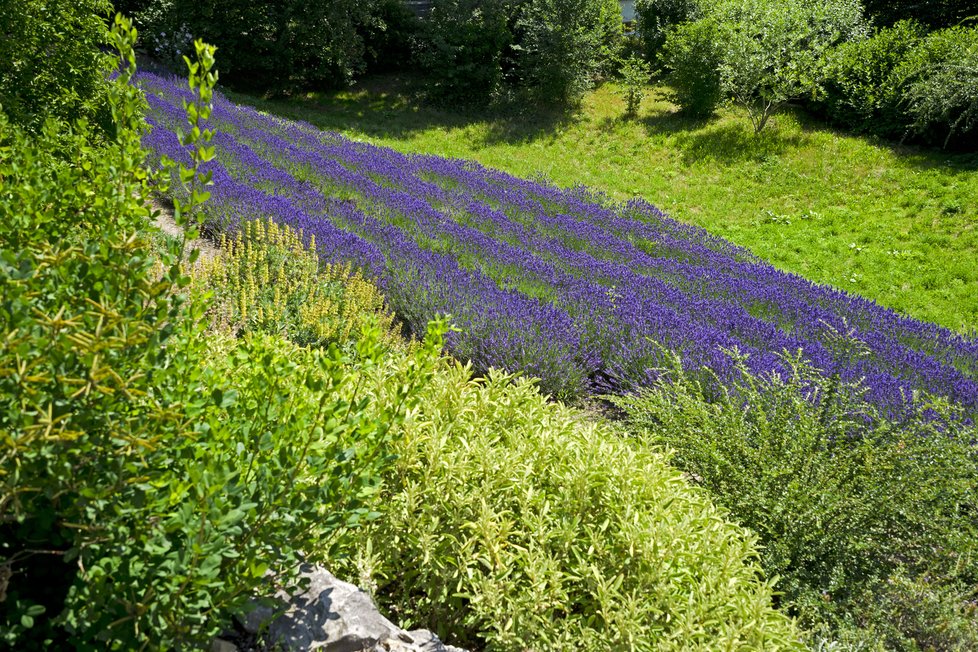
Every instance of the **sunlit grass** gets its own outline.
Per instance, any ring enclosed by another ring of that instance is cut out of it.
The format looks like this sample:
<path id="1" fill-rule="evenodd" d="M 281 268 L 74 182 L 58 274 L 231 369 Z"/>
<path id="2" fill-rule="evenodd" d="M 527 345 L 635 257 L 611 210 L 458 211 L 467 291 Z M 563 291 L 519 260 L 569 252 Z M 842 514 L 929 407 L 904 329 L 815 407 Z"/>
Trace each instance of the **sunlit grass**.
<path id="1" fill-rule="evenodd" d="M 709 121 L 691 121 L 679 115 L 661 87 L 652 89 L 635 118 L 625 119 L 623 102 L 609 83 L 587 96 L 580 109 L 569 113 L 514 112 L 498 115 L 433 108 L 416 99 L 423 87 L 416 79 L 375 78 L 349 90 L 272 102 L 236 95 L 233 99 L 397 150 L 466 158 L 522 176 L 543 175 L 561 186 L 584 184 L 620 199 L 641 195 L 679 219 L 694 223 L 747 248 L 780 268 L 866 296 L 904 313 L 969 333 L 978 326 L 978 156 L 910 148 L 840 133 L 826 128 L 798 111 L 779 115 L 769 129 L 755 138 L 745 117 L 730 109 Z"/>

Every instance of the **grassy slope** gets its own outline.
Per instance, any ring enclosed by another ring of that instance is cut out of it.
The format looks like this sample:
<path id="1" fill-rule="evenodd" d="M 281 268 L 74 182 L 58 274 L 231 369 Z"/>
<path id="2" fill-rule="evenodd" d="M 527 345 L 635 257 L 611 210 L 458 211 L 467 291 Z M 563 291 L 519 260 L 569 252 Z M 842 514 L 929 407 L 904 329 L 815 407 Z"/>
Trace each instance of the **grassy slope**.
<path id="1" fill-rule="evenodd" d="M 833 132 L 800 115 L 784 114 L 761 137 L 753 137 L 745 118 L 730 110 L 707 122 L 693 122 L 680 117 L 659 88 L 652 91 L 635 119 L 623 119 L 623 103 L 609 84 L 590 94 L 577 114 L 491 117 L 432 109 L 415 100 L 411 82 L 390 77 L 372 79 L 351 90 L 273 103 L 235 95 L 236 100 L 394 149 L 472 159 L 523 177 L 541 173 L 563 187 L 582 183 L 621 199 L 639 195 L 651 201 L 679 219 L 692 222 L 747 248 L 781 268 L 867 296 L 907 314 L 970 333 L 978 324 L 978 157 L 902 148 Z"/>

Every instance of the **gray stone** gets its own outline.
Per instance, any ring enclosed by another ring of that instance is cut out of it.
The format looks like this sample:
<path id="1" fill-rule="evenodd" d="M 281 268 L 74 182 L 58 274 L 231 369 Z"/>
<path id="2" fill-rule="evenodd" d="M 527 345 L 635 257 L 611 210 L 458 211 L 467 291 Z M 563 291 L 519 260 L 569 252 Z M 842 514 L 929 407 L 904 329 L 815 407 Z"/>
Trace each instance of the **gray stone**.
<path id="1" fill-rule="evenodd" d="M 432 633 L 426 630 L 404 631 L 380 614 L 369 595 L 354 585 L 340 580 L 321 567 L 304 566 L 302 572 L 304 590 L 294 595 L 281 591 L 274 596 L 281 606 L 277 608 L 258 604 L 241 619 L 242 628 L 253 634 L 266 631 L 265 637 L 270 649 L 280 649 L 297 652 L 311 650 L 321 650 L 327 652 L 466 652 L 457 648 L 445 645 Z"/>
<path id="2" fill-rule="evenodd" d="M 212 639 L 210 652 L 238 652 L 237 646 L 230 642 L 219 638 Z"/>

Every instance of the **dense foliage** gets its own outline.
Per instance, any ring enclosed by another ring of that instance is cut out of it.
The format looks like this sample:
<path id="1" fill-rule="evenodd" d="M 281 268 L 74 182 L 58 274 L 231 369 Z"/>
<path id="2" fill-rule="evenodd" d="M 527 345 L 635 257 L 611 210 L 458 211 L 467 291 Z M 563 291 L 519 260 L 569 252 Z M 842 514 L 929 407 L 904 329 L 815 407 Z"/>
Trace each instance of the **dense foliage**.
<path id="1" fill-rule="evenodd" d="M 414 68 L 414 50 L 422 32 L 422 23 L 413 11 L 401 0 L 378 0 L 370 21 L 363 23 L 359 28 L 365 47 L 364 55 L 367 73 L 409 70 Z"/>
<path id="2" fill-rule="evenodd" d="M 975 146 L 978 118 L 975 77 L 978 27 L 959 26 L 927 33 L 928 27 L 946 25 L 946 16 L 955 13 L 940 3 L 929 3 L 919 12 L 898 3 L 892 14 L 873 4 L 874 11 L 907 18 L 902 21 L 880 20 L 886 26 L 870 34 L 858 0 L 811 2 L 804 0 L 647 0 L 637 3 L 640 31 L 648 60 L 663 64 L 676 100 L 688 115 L 709 116 L 727 98 L 744 107 L 755 130 L 760 131 L 785 103 L 800 100 L 832 122 L 861 132 L 946 146 L 953 141 L 961 149 Z"/>
<path id="3" fill-rule="evenodd" d="M 443 99 L 478 105 L 515 96 L 538 103 L 561 104 L 576 101 L 608 67 L 620 45 L 622 27 L 619 4 L 611 0 L 491 0 L 487 2 L 468 0 L 436 0 L 426 22 L 426 37 L 420 49 L 419 59 L 431 76 L 436 92 Z"/>
<path id="4" fill-rule="evenodd" d="M 696 20 L 702 16 L 704 2 L 700 0 L 636 0 L 635 7 L 637 22 L 637 30 L 640 36 L 645 56 L 650 63 L 658 61 L 663 47 L 669 34 L 673 28 Z"/>
<path id="5" fill-rule="evenodd" d="M 914 20 L 922 22 L 932 28 L 945 28 L 972 22 L 978 17 L 978 3 L 974 0 L 863 0 L 867 15 L 871 17 L 877 25 L 888 26 L 903 20 Z"/>
<path id="6" fill-rule="evenodd" d="M 841 44 L 827 55 L 823 75 L 822 89 L 815 106 L 832 121 L 857 131 L 893 137 L 903 137 L 908 124 L 907 108 L 902 102 L 902 87 L 893 73 L 906 59 L 926 33 L 919 23 L 902 21 L 890 27 L 879 30 L 869 38 Z"/>
<path id="7" fill-rule="evenodd" d="M 578 412 L 547 401 L 530 382 L 514 383 L 498 371 L 476 380 L 468 368 L 445 365 L 426 388 L 422 406 L 398 440 L 396 465 L 384 493 L 385 519 L 376 521 L 360 540 L 360 555 L 349 564 L 351 578 L 373 589 L 379 600 L 410 625 L 433 628 L 449 642 L 471 649 L 544 652 L 630 650 L 803 650 L 792 623 L 771 608 L 771 585 L 759 579 L 750 536 L 721 517 L 703 493 L 691 488 L 658 450 L 623 438 L 613 427 L 591 423 Z"/>
<path id="8" fill-rule="evenodd" d="M 417 56 L 422 66 L 430 74 L 433 93 L 444 101 L 483 104 L 489 103 L 503 90 L 504 72 L 511 67 L 510 52 L 514 37 L 510 23 L 510 5 L 500 0 L 436 0 L 426 21 L 425 37 Z"/>
<path id="9" fill-rule="evenodd" d="M 719 77 L 721 93 L 746 109 L 755 131 L 761 131 L 775 112 L 787 102 L 815 92 L 825 51 L 836 44 L 862 37 L 865 31 L 859 3 L 854 0 L 834 0 L 816 3 L 803 0 L 751 0 L 743 2 L 723 0 L 710 5 L 700 27 L 678 30 L 667 39 L 666 60 L 683 64 L 673 76 L 682 87 L 704 83 L 689 78 L 699 73 L 709 77 L 712 68 Z M 699 105 L 708 94 L 700 92 L 692 95 Z M 681 91 L 679 97 L 680 102 L 687 96 Z"/>
<path id="10" fill-rule="evenodd" d="M 761 562 L 769 576 L 778 575 L 784 602 L 808 627 L 824 627 L 833 638 L 856 638 L 888 650 L 965 650 L 978 646 L 978 616 L 972 607 L 978 580 L 976 537 L 978 530 L 978 454 L 974 447 L 976 429 L 954 426 L 953 410 L 939 401 L 925 405 L 900 423 L 885 419 L 864 396 L 865 389 L 825 374 L 794 358 L 787 376 L 754 377 L 738 357 L 740 377 L 734 390 L 717 395 L 693 375 L 674 364 L 668 383 L 616 402 L 625 408 L 642 442 L 668 446 L 676 452 L 672 461 L 707 488 L 716 501 L 761 538 Z"/>
<path id="11" fill-rule="evenodd" d="M 222 58 L 222 76 L 226 83 L 245 88 L 282 93 L 309 87 L 335 86 L 347 83 L 366 68 L 364 29 L 377 19 L 380 3 L 376 0 L 291 0 L 284 2 L 240 0 L 154 0 L 136 16 L 147 42 L 158 56 L 177 62 L 182 54 L 190 52 L 192 38 L 200 38 L 219 47 Z"/>
<path id="12" fill-rule="evenodd" d="M 515 24 L 513 85 L 528 97 L 540 103 L 568 104 L 579 100 L 614 58 L 622 32 L 621 14 L 618 3 L 612 0 L 527 0 L 517 15 Z"/>
<path id="13" fill-rule="evenodd" d="M 927 143 L 946 146 L 953 143 L 959 148 L 973 147 L 978 139 L 978 96 L 975 91 L 978 66 L 978 28 L 955 28 L 935 31 L 928 34 L 919 22 L 904 21 L 878 31 L 869 38 L 844 44 L 829 53 L 823 70 L 822 91 L 812 106 L 831 121 L 855 130 L 893 138 L 917 140 Z"/>
<path id="14" fill-rule="evenodd" d="M 673 91 L 675 100 L 683 112 L 697 118 L 704 118 L 712 115 L 725 97 L 720 70 L 723 59 L 722 30 L 716 20 L 707 19 L 682 24 L 669 31 L 665 39 L 661 60 L 669 68 L 668 81 Z"/>
<path id="15" fill-rule="evenodd" d="M 0 283 L 4 288 L 0 318 L 0 543 L 2 642 L 23 650 L 61 648 L 169 649 L 202 646 L 274 571 L 278 584 L 289 585 L 299 560 L 321 559 L 342 542 L 332 532 L 372 515 L 367 503 L 388 460 L 387 441 L 415 400 L 440 345 L 437 339 L 403 357 L 399 381 L 378 406 L 358 388 L 384 375 L 385 347 L 376 328 L 367 329 L 355 344 L 319 349 L 300 348 L 276 334 L 246 333 L 240 338 L 202 331 L 204 304 L 187 290 L 182 241 L 174 241 L 159 255 L 142 233 L 149 227 L 148 177 L 140 144 L 141 96 L 131 85 L 133 32 L 121 20 L 111 38 L 127 62 L 106 90 L 114 114 L 115 138 L 95 147 L 86 126 L 49 122 L 38 136 L 29 135 L 0 115 Z M 188 218 L 206 197 L 197 165 L 208 158 L 206 139 L 190 139 L 195 160 L 179 174 L 189 194 L 176 218 L 192 232 Z M 211 50 L 198 44 L 189 113 L 206 119 L 205 93 L 213 83 Z"/>
<path id="16" fill-rule="evenodd" d="M 0 0 L 0 107 L 11 122 L 37 132 L 48 117 L 69 122 L 84 118 L 108 125 L 107 107 L 104 102 L 106 61 L 97 54 L 105 31 L 104 17 L 112 7 L 108 0 Z"/>
<path id="17" fill-rule="evenodd" d="M 932 33 L 914 48 L 894 74 L 904 89 L 903 100 L 912 119 L 909 125 L 911 130 L 940 142 L 940 135 L 945 136 L 942 144 L 946 147 L 952 137 L 970 136 L 973 145 L 978 145 L 978 27 L 946 29 Z"/>

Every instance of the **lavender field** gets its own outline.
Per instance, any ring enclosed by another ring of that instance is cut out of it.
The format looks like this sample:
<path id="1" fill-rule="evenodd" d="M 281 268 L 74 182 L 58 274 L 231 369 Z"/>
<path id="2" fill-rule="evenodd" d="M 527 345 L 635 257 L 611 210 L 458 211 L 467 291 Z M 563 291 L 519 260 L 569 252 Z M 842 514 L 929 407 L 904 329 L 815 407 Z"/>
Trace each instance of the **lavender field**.
<path id="1" fill-rule="evenodd" d="M 895 419 L 910 408 L 918 391 L 945 397 L 962 408 L 968 420 L 978 414 L 978 340 L 905 317 L 865 299 L 778 270 L 748 252 L 693 226 L 678 223 L 639 199 L 621 205 L 584 188 L 561 189 L 547 183 L 516 178 L 467 161 L 397 153 L 236 105 L 217 95 L 212 116 L 217 158 L 206 166 L 215 180 L 205 218 L 212 229 L 233 230 L 245 220 L 265 218 L 302 230 L 325 261 L 348 261 L 379 281 L 392 308 L 417 333 L 437 315 L 449 314 L 459 330 L 449 335 L 449 351 L 480 369 L 496 367 L 540 377 L 543 390 L 561 398 L 631 390 L 657 380 L 670 355 L 677 354 L 687 369 L 708 369 L 722 383 L 736 377 L 734 349 L 756 375 L 787 370 L 783 352 L 800 353 L 820 370 L 849 381 L 863 379 L 869 398 Z M 151 130 L 143 140 L 152 155 L 190 162 L 173 131 L 185 121 L 181 100 L 191 98 L 181 81 L 143 73 L 138 80 L 149 96 Z"/>

